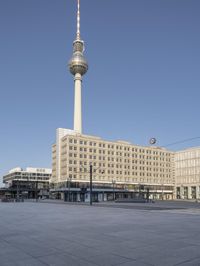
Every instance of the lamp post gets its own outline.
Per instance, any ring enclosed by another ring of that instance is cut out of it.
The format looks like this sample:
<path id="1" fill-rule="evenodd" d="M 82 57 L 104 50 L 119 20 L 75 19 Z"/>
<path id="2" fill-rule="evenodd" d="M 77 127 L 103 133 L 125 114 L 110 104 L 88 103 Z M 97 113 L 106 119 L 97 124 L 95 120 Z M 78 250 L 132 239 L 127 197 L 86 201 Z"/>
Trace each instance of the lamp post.
<path id="1" fill-rule="evenodd" d="M 35 191 L 35 197 L 37 203 L 38 201 L 38 177 L 36 178 Z"/>
<path id="2" fill-rule="evenodd" d="M 17 203 L 19 200 L 19 179 L 17 179 Z"/>
<path id="3" fill-rule="evenodd" d="M 141 184 L 139 182 L 139 188 L 138 186 L 139 190 L 139 200 L 141 197 Z"/>
<path id="4" fill-rule="evenodd" d="M 68 180 L 68 200 L 70 203 L 70 191 L 71 181 L 71 177 L 70 177 L 66 180 Z"/>
<path id="5" fill-rule="evenodd" d="M 163 186 L 164 186 L 162 182 L 162 200 L 164 200 L 164 190 Z"/>
<path id="6" fill-rule="evenodd" d="M 90 181 L 89 185 L 90 191 L 90 205 L 92 205 L 92 198 L 93 190 L 92 192 L 93 180 L 93 167 L 91 162 L 89 166 Z M 85 171 L 86 168 L 81 165 L 81 166 Z"/>
<path id="7" fill-rule="evenodd" d="M 90 205 L 92 205 L 92 191 L 93 193 L 92 188 L 92 182 L 93 180 L 92 179 L 93 175 L 92 177 L 93 172 L 93 168 L 91 163 L 90 165 Z"/>
<path id="8" fill-rule="evenodd" d="M 89 171 L 90 177 L 90 181 L 89 185 L 90 191 L 90 205 L 92 205 L 93 199 L 92 201 L 93 189 L 93 166 L 91 162 L 90 164 Z M 82 166 L 82 165 L 80 166 L 84 169 L 87 169 Z M 96 171 L 100 168 L 98 168 L 94 171 Z M 105 171 L 100 172 L 103 174 L 104 172 Z"/>
<path id="9" fill-rule="evenodd" d="M 197 197 L 199 201 L 200 198 L 200 174 L 199 176 L 199 182 L 197 190 L 198 194 Z"/>
<path id="10" fill-rule="evenodd" d="M 115 201 L 115 184 L 116 182 L 113 178 L 112 182 L 113 186 L 113 201 Z"/>

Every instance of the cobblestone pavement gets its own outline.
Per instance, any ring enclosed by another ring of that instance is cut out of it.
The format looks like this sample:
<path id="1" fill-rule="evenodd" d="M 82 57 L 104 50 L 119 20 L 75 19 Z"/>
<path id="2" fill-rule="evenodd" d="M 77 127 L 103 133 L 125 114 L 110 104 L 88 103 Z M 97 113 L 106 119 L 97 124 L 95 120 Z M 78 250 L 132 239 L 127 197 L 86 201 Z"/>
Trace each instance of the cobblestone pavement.
<path id="1" fill-rule="evenodd" d="M 183 202 L 160 202 L 153 204 L 125 204 L 105 203 L 91 206 L 76 204 L 68 204 L 56 201 L 43 201 L 41 202 L 7 203 L 0 203 L 0 266 L 40 266 L 44 265 L 61 266 L 93 266 L 97 265 L 102 266 L 118 265 L 125 266 L 139 266 L 143 265 L 168 266 L 174 265 L 191 266 L 200 266 L 200 212 L 199 203 Z"/>

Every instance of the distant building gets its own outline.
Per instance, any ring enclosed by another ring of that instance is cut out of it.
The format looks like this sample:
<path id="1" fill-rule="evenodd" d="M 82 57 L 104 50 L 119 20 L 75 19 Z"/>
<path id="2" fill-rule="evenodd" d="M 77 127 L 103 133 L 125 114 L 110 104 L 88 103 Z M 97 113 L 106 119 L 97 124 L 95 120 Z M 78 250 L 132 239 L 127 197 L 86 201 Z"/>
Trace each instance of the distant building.
<path id="1" fill-rule="evenodd" d="M 26 168 L 24 171 L 22 168 L 18 167 L 17 168 L 11 169 L 8 174 L 4 175 L 3 178 L 3 182 L 8 189 L 9 187 L 9 191 L 12 196 L 13 197 L 17 197 L 21 196 L 29 198 L 33 198 L 46 196 L 48 195 L 49 187 L 49 181 L 51 177 L 52 170 L 51 169 L 43 168 Z"/>
<path id="2" fill-rule="evenodd" d="M 199 199 L 200 197 L 200 147 L 193 147 L 195 148 L 190 148 L 185 150 L 179 151 L 175 153 L 175 175 L 176 197 L 179 199 Z"/>

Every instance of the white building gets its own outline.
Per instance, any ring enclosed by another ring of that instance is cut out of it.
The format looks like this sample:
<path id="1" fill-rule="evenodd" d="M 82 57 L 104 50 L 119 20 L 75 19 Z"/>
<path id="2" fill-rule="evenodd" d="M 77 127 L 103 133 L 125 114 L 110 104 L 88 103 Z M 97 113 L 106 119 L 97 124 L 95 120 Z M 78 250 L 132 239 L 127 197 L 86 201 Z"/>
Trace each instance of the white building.
<path id="1" fill-rule="evenodd" d="M 195 148 L 190 148 L 185 150 L 176 152 L 175 155 L 175 174 L 176 180 L 175 178 L 176 186 L 176 197 L 180 199 L 200 199 L 200 147 L 193 147 Z"/>
<path id="2" fill-rule="evenodd" d="M 47 168 L 35 168 L 27 167 L 27 168 L 23 170 L 21 167 L 17 167 L 12 169 L 7 174 L 3 176 L 3 182 L 6 184 L 10 184 L 14 181 L 31 181 L 36 182 L 34 181 L 43 182 L 49 182 L 50 178 L 51 178 L 52 170 Z"/>
<path id="3" fill-rule="evenodd" d="M 50 196 L 49 195 L 49 181 L 51 177 L 52 171 L 51 169 L 43 168 L 31 168 L 29 167 L 23 170 L 21 167 L 16 167 L 18 168 L 11 169 L 8 174 L 4 175 L 3 177 L 3 181 L 5 184 L 11 197 L 14 198 L 34 198 L 38 199 L 39 197 L 41 198 Z"/>

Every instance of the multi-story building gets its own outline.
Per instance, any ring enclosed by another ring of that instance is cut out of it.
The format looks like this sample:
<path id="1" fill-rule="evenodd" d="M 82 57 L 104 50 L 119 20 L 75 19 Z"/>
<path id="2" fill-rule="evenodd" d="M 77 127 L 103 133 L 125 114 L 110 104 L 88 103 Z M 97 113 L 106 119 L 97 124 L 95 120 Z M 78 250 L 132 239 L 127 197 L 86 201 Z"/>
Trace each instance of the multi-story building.
<path id="1" fill-rule="evenodd" d="M 56 142 L 52 147 L 52 176 L 51 181 L 55 186 L 54 191 L 66 196 L 66 194 L 69 200 L 72 193 L 73 200 L 87 200 L 90 196 L 88 192 L 89 182 L 91 186 L 91 175 L 92 173 L 93 188 L 97 199 L 109 199 L 111 191 L 113 194 L 113 198 L 121 196 L 127 196 L 127 193 L 138 194 L 141 196 L 141 189 L 143 196 L 146 192 L 146 197 L 172 199 L 177 194 L 178 197 L 194 198 L 194 195 L 199 195 L 199 151 L 189 150 L 176 153 L 160 147 L 151 146 L 147 147 L 135 145 L 124 141 L 107 141 L 97 137 L 82 134 L 82 106 L 81 102 L 82 84 L 82 78 L 86 73 L 88 69 L 88 64 L 84 56 L 84 43 L 80 35 L 80 1 L 78 0 L 77 11 L 77 28 L 76 37 L 73 43 L 73 54 L 69 64 L 69 69 L 74 78 L 75 101 L 74 102 L 74 130 L 57 128 Z M 176 175 L 176 193 L 175 192 L 175 171 Z M 174 155 L 176 159 L 174 164 Z"/>
<path id="2" fill-rule="evenodd" d="M 111 142 L 103 140 L 98 137 L 90 136 L 82 134 L 82 105 L 81 101 L 82 85 L 82 78 L 86 73 L 88 69 L 88 64 L 84 56 L 84 42 L 81 38 L 80 29 L 80 1 L 78 0 L 77 11 L 77 28 L 76 37 L 73 43 L 73 54 L 69 64 L 69 69 L 74 78 L 75 101 L 74 102 L 74 130 L 64 129 L 57 129 L 56 142 L 52 147 L 52 177 L 51 182 L 57 185 L 57 191 L 59 190 L 63 195 L 66 190 L 70 199 L 70 190 L 75 200 L 83 200 L 87 199 L 87 190 L 92 174 L 93 188 L 96 189 L 97 198 L 105 199 L 109 199 L 109 194 L 113 189 L 113 196 L 115 191 L 118 197 L 122 190 L 125 195 L 128 192 L 136 193 L 136 191 L 140 194 L 141 190 L 146 190 L 147 198 L 152 197 L 172 198 L 174 185 L 173 157 L 173 153 L 165 149 L 157 147 L 145 147 L 134 145 L 128 142 L 122 141 Z M 91 180 L 90 182 L 90 193 L 91 191 Z"/>
<path id="3" fill-rule="evenodd" d="M 28 197 L 37 197 L 48 196 L 49 186 L 49 181 L 51 177 L 52 170 L 51 169 L 43 168 L 26 168 L 24 171 L 22 168 L 18 167 L 17 168 L 11 169 L 8 174 L 7 174 L 3 176 L 3 181 L 9 190 L 13 197 L 17 197 L 21 196 Z"/>
<path id="4" fill-rule="evenodd" d="M 173 198 L 175 180 L 174 171 L 174 153 L 163 148 L 151 146 L 147 147 L 135 145 L 125 141 L 106 141 L 98 137 L 84 135 L 71 130 L 63 129 L 57 129 L 57 141 L 52 147 L 52 175 L 51 182 L 62 188 L 67 188 L 70 180 L 70 186 L 76 188 L 77 200 L 81 200 L 78 192 L 82 193 L 80 189 L 89 187 L 90 178 L 89 173 L 90 164 L 93 168 L 93 186 L 102 190 L 104 187 L 104 195 L 109 186 L 112 190 L 114 185 L 115 189 L 127 189 L 123 192 L 138 192 L 139 188 L 148 189 L 152 198 L 165 198 L 169 199 Z M 100 191 L 96 193 L 101 194 Z"/>
<path id="5" fill-rule="evenodd" d="M 195 148 L 190 148 L 185 150 L 179 151 L 175 153 L 175 173 L 176 197 L 179 199 L 199 199 L 200 197 L 200 147 L 193 147 Z"/>

